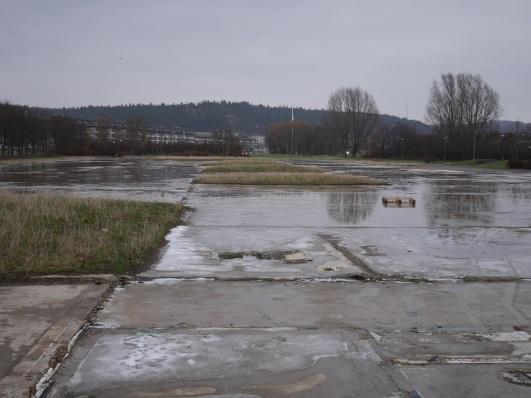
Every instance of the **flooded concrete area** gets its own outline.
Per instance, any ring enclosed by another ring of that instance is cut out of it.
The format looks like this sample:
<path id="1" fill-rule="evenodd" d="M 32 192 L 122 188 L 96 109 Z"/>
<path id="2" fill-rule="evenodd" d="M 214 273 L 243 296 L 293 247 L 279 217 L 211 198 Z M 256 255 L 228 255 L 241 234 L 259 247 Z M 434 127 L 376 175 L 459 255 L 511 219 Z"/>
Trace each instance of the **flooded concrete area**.
<path id="1" fill-rule="evenodd" d="M 318 188 L 207 186 L 195 186 L 187 201 L 195 210 L 187 227 L 179 227 L 168 236 L 171 245 L 149 275 L 154 277 L 158 272 L 177 277 L 242 277 L 242 271 L 256 277 L 342 277 L 366 273 L 434 279 L 504 277 L 531 278 L 531 178 L 529 173 L 499 173 L 441 169 L 432 167 L 398 169 L 390 167 L 339 167 L 336 162 L 332 167 L 324 163 L 333 171 L 365 174 L 383 179 L 389 185 L 359 188 L 325 187 Z M 273 250 L 303 250 L 312 261 L 294 268 L 279 261 L 262 261 L 250 257 L 235 261 L 220 261 L 216 255 L 223 252 L 266 251 Z M 415 206 L 393 207 L 383 205 L 382 198 L 401 196 L 415 199 Z"/>
<path id="2" fill-rule="evenodd" d="M 183 224 L 172 229 L 158 259 L 132 282 L 118 288 L 84 332 L 46 391 L 46 397 L 232 397 L 250 398 L 283 397 L 528 397 L 531 389 L 526 382 L 531 364 L 531 172 L 498 172 L 442 165 L 394 164 L 330 161 L 298 162 L 320 166 L 331 172 L 360 174 L 381 179 L 386 185 L 367 187 L 216 186 L 191 184 L 192 177 L 201 172 L 202 163 L 131 159 L 80 159 L 50 163 L 25 172 L 23 166 L 0 166 L 0 187 L 7 189 L 49 191 L 80 195 L 163 201 L 183 200 L 191 209 Z M 413 198 L 415 203 L 402 206 L 381 203 L 384 197 Z"/>
<path id="3" fill-rule="evenodd" d="M 197 163 L 156 160 L 151 160 L 139 158 L 65 158 L 59 160 L 45 159 L 41 161 L 33 160 L 17 163 L 0 163 L 0 189 L 28 192 L 47 192 L 88 197 L 108 198 L 151 201 L 175 202 L 183 198 L 193 175 L 197 174 L 199 170 Z"/>

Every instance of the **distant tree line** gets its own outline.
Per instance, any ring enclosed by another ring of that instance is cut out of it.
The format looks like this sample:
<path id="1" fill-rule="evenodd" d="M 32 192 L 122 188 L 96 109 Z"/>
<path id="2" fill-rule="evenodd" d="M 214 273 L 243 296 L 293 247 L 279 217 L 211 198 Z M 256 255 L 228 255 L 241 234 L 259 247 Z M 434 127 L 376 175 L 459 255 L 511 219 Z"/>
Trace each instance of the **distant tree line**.
<path id="1" fill-rule="evenodd" d="M 111 118 L 105 117 L 96 119 L 95 133 L 91 132 L 85 123 L 68 117 L 51 115 L 33 110 L 27 107 L 5 103 L 0 103 L 0 156 L 6 157 L 40 155 L 130 155 L 153 154 L 216 155 L 239 155 L 242 149 L 238 138 L 229 129 L 218 133 L 210 140 L 199 140 L 195 142 L 179 141 L 150 140 L 149 130 L 145 128 L 143 119 L 138 117 L 130 117 L 123 128 L 115 128 Z"/>
<path id="2" fill-rule="evenodd" d="M 291 108 L 286 106 L 270 106 L 251 104 L 247 102 L 209 101 L 204 101 L 197 103 L 163 104 L 132 104 L 113 106 L 91 106 L 67 108 L 47 108 L 37 109 L 55 115 L 77 118 L 94 119 L 105 117 L 115 120 L 125 121 L 131 118 L 142 118 L 146 127 L 156 127 L 179 128 L 189 131 L 221 131 L 227 129 L 248 135 L 264 135 L 271 125 L 288 120 L 291 116 Z M 294 108 L 298 120 L 303 121 L 313 126 L 323 125 L 327 115 L 327 109 L 314 109 Z M 400 121 L 406 124 L 414 126 L 421 132 L 427 132 L 431 130 L 430 126 L 419 121 L 402 119 L 398 117 L 389 115 L 380 115 L 380 121 L 382 125 L 390 126 L 396 124 Z"/>
<path id="3" fill-rule="evenodd" d="M 39 109 L 13 105 L 6 103 L 0 104 L 0 148 L 2 156 L 16 156 L 32 154 L 98 155 L 161 153 L 214 154 L 239 154 L 242 149 L 238 139 L 232 132 L 265 134 L 265 141 L 270 153 L 320 154 L 390 158 L 421 158 L 426 160 L 501 159 L 531 159 L 531 126 L 516 122 L 508 132 L 506 121 L 502 130 L 496 121 L 501 112 L 499 95 L 478 74 L 445 74 L 433 82 L 426 108 L 426 119 L 430 124 L 380 114 L 375 97 L 359 87 L 343 87 L 330 94 L 327 110 L 294 109 L 298 120 L 290 120 L 292 109 L 285 107 L 272 107 L 244 102 L 209 101 L 185 104 L 135 105 L 49 109 Z M 216 131 L 214 139 L 194 142 L 170 142 L 151 138 L 148 131 L 158 125 L 196 130 Z M 95 131 L 87 129 L 79 117 L 95 121 Z M 118 129 L 114 127 L 118 121 L 123 127 Z"/>
<path id="4" fill-rule="evenodd" d="M 525 126 L 521 123 L 515 122 L 513 131 L 503 133 L 499 131 L 496 120 L 501 113 L 499 96 L 479 75 L 465 74 L 443 74 L 440 81 L 433 82 L 426 110 L 426 118 L 434 127 L 427 132 L 416 125 L 399 120 L 396 124 L 383 123 L 375 99 L 367 92 L 358 87 L 354 88 L 340 88 L 330 95 L 327 114 L 321 126 L 312 126 L 299 120 L 282 122 L 273 124 L 266 135 L 266 143 L 270 152 L 275 153 L 324 154 L 338 154 L 367 157 L 421 159 L 428 161 L 439 159 L 443 160 L 486 159 L 531 159 L 531 132 L 530 125 Z"/>
<path id="5" fill-rule="evenodd" d="M 74 155 L 83 154 L 87 142 L 82 126 L 72 119 L 56 116 L 50 116 L 32 111 L 27 107 L 4 103 L 0 103 L 0 152 L 2 156 L 16 156 L 57 153 L 55 154 Z"/>

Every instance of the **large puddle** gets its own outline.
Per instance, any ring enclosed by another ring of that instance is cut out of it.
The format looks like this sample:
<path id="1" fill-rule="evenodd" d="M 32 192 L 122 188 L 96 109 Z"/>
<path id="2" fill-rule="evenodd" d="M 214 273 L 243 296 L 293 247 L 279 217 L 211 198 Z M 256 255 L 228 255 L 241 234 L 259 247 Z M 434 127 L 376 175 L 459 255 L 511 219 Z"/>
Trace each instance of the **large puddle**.
<path id="1" fill-rule="evenodd" d="M 184 196 L 193 175 L 199 172 L 198 165 L 191 162 L 180 162 L 141 159 L 137 158 L 82 158 L 80 159 L 21 163 L 13 164 L 0 164 L 0 189 L 34 192 L 50 192 L 88 197 L 118 198 L 134 200 L 176 202 Z"/>
<path id="2" fill-rule="evenodd" d="M 450 278 L 469 276 L 531 277 L 531 172 L 500 172 L 436 166 L 397 166 L 357 163 L 317 162 L 334 173 L 362 174 L 383 179 L 388 185 L 376 187 L 251 187 L 198 185 L 189 193 L 191 178 L 200 171 L 200 163 L 138 159 L 89 158 L 13 165 L 0 165 L 0 189 L 55 192 L 85 196 L 175 202 L 186 196 L 188 204 L 194 208 L 186 227 L 177 227 L 168 236 L 169 244 L 154 267 L 154 271 L 180 277 L 201 277 L 224 276 L 236 278 L 245 277 L 336 277 L 363 272 L 363 266 L 351 260 L 358 258 L 375 273 Z M 299 264 L 288 264 L 280 258 L 262 258 L 261 253 L 282 252 L 304 252 L 309 261 Z M 384 206 L 382 197 L 414 197 L 416 206 Z M 231 258 L 219 258 L 222 253 L 229 253 Z"/>

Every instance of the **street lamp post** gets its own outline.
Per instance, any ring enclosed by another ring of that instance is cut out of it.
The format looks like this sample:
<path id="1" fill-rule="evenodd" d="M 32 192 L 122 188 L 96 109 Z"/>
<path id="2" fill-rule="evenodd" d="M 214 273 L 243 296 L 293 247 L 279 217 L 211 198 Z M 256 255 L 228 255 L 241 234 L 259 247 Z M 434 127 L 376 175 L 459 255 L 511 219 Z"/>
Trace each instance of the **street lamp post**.
<path id="1" fill-rule="evenodd" d="M 501 134 L 500 137 L 500 143 L 502 155 L 502 162 L 504 159 L 504 145 L 503 147 L 504 141 L 504 136 L 505 138 L 504 134 Z"/>

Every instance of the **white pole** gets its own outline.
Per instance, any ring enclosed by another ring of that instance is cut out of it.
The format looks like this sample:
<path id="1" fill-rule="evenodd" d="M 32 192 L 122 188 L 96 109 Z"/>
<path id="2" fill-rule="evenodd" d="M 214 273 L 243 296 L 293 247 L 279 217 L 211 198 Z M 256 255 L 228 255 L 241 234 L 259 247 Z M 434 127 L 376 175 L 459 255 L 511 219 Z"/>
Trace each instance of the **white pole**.
<path id="1" fill-rule="evenodd" d="M 293 154 L 295 152 L 294 145 L 294 110 L 292 106 L 291 124 L 291 135 L 292 141 L 292 150 Z"/>

